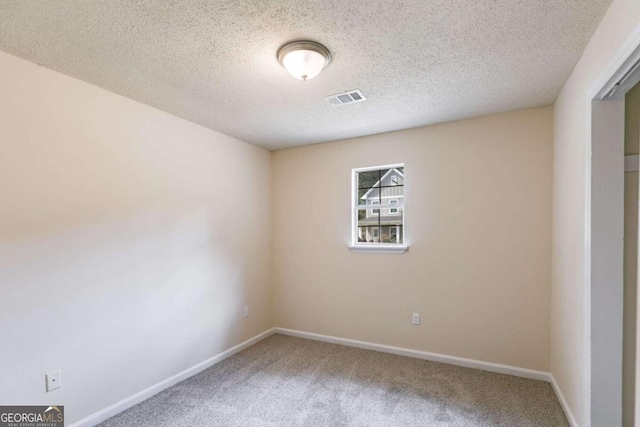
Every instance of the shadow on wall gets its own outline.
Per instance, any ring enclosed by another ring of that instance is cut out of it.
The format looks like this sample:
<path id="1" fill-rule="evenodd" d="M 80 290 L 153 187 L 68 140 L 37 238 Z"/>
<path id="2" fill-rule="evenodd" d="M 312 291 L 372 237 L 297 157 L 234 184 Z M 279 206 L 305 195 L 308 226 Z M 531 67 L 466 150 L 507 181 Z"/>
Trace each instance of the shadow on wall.
<path id="1" fill-rule="evenodd" d="M 2 353 L 2 366 L 11 368 L 3 374 L 0 404 L 50 404 L 52 400 L 67 407 L 68 419 L 73 420 L 117 401 L 206 359 L 235 343 L 243 332 L 237 318 L 245 296 L 243 267 L 225 233 L 231 233 L 213 222 L 211 212 L 205 209 L 188 212 L 161 210 L 147 212 L 53 234 L 0 242 L 0 282 L 3 288 L 0 303 L 0 337 L 10 350 Z M 61 368 L 63 388 L 50 394 L 45 393 L 43 383 L 44 373 Z"/>

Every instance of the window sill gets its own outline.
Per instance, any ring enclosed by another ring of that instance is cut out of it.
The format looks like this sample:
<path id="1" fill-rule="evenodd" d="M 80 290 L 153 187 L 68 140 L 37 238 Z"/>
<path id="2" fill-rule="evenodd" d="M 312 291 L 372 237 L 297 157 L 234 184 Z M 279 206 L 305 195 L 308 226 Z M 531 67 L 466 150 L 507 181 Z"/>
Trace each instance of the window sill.
<path id="1" fill-rule="evenodd" d="M 396 254 L 400 254 L 404 253 L 408 250 L 408 246 L 402 245 L 349 245 L 349 251 L 357 253 L 377 253 Z"/>

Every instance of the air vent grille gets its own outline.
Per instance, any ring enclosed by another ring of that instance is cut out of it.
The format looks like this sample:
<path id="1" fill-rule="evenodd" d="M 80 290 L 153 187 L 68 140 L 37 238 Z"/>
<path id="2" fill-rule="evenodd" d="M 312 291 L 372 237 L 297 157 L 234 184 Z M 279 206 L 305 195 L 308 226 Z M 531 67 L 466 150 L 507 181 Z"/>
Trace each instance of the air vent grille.
<path id="1" fill-rule="evenodd" d="M 328 96 L 324 98 L 333 106 L 337 106 L 365 101 L 366 97 L 362 93 L 360 90 L 352 90 L 346 92 Z"/>

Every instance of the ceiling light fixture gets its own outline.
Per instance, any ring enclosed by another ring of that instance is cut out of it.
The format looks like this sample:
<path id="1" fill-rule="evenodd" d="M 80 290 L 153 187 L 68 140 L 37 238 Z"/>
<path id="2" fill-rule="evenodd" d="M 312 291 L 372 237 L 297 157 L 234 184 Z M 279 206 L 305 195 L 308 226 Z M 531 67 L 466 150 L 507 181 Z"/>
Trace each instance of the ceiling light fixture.
<path id="1" fill-rule="evenodd" d="M 294 41 L 284 45 L 279 49 L 277 54 L 278 60 L 283 67 L 294 77 L 305 81 L 318 75 L 331 61 L 331 56 L 329 50 L 324 46 L 318 43 L 310 41 Z"/>

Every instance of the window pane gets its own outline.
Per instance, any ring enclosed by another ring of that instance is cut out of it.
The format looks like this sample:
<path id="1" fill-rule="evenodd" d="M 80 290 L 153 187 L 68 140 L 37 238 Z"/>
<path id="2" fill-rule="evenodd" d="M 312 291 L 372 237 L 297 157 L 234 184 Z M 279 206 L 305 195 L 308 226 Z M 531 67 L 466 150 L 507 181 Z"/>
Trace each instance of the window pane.
<path id="1" fill-rule="evenodd" d="M 380 201 L 378 200 L 369 200 L 368 203 L 369 204 L 373 206 L 378 206 L 380 205 Z M 379 208 L 377 209 L 371 209 L 369 212 L 373 214 L 380 214 L 380 210 Z"/>
<path id="2" fill-rule="evenodd" d="M 402 208 L 398 208 L 398 214 L 388 214 L 389 209 L 380 209 L 381 213 L 374 212 L 374 209 L 358 209 L 357 232 L 358 242 L 363 243 L 403 243 L 402 236 L 403 221 L 402 212 Z"/>
<path id="3" fill-rule="evenodd" d="M 404 184 L 404 167 L 398 167 L 358 172 L 356 176 L 356 205 L 355 211 L 357 227 L 355 231 L 357 243 L 403 244 Z"/>
<path id="4" fill-rule="evenodd" d="M 387 169 L 376 170 L 363 172 L 358 172 L 358 188 L 367 190 L 373 187 L 387 186 L 391 186 L 391 175 L 395 173 L 393 172 L 388 175 L 386 174 L 391 170 Z M 398 168 L 397 171 L 401 171 L 402 168 Z M 383 182 L 380 181 L 385 178 Z M 399 174 L 394 174 L 397 175 L 399 178 Z"/>
<path id="5" fill-rule="evenodd" d="M 366 226 L 358 228 L 358 243 L 381 243 L 380 236 L 380 228 L 377 226 Z"/>
<path id="6" fill-rule="evenodd" d="M 405 202 L 403 196 L 397 196 L 392 198 L 386 197 L 381 199 L 380 208 L 380 212 L 381 216 L 396 215 L 401 215 L 403 210 L 402 204 Z"/>
<path id="7" fill-rule="evenodd" d="M 379 213 L 375 213 L 373 209 L 358 209 L 358 226 L 368 226 L 379 225 L 380 215 Z"/>
<path id="8" fill-rule="evenodd" d="M 390 221 L 384 220 L 384 217 L 381 217 L 381 227 L 380 225 L 381 233 L 380 243 L 402 243 L 402 222 L 400 218 L 396 221 Z"/>
<path id="9" fill-rule="evenodd" d="M 404 203 L 404 198 L 401 194 L 396 196 L 386 196 L 380 199 L 381 200 L 374 201 L 382 207 L 395 207 L 399 205 L 402 206 Z"/>
<path id="10" fill-rule="evenodd" d="M 358 188 L 361 189 L 367 190 L 373 187 L 379 181 L 381 177 L 380 170 L 374 170 L 376 171 L 358 172 Z"/>
<path id="11" fill-rule="evenodd" d="M 374 213 L 372 209 L 358 209 L 358 242 L 363 243 L 378 243 L 380 239 L 379 220 L 380 216 L 379 213 Z"/>
<path id="12" fill-rule="evenodd" d="M 358 189 L 358 197 L 357 204 L 362 205 L 367 204 L 367 199 L 372 200 L 370 199 L 375 199 L 379 198 L 371 195 L 369 191 L 371 189 Z M 378 191 L 376 190 L 371 190 L 374 191 Z"/>
<path id="13" fill-rule="evenodd" d="M 403 168 L 396 168 L 392 169 L 383 169 L 358 173 L 357 205 L 370 205 L 372 200 L 378 200 L 382 206 L 388 204 L 388 200 L 384 199 L 396 198 L 401 199 L 404 197 L 404 179 L 402 175 Z M 400 200 L 401 205 L 404 200 Z"/>
<path id="14" fill-rule="evenodd" d="M 398 186 L 383 187 L 380 189 L 375 189 L 373 190 L 381 194 L 380 198 L 383 200 L 396 199 L 401 199 L 404 197 L 404 185 L 396 185 Z M 403 202 L 402 200 L 399 202 Z"/>
<path id="15" fill-rule="evenodd" d="M 402 235 L 402 231 L 403 227 L 400 225 L 392 225 L 388 226 L 381 226 L 381 243 L 403 243 Z"/>

